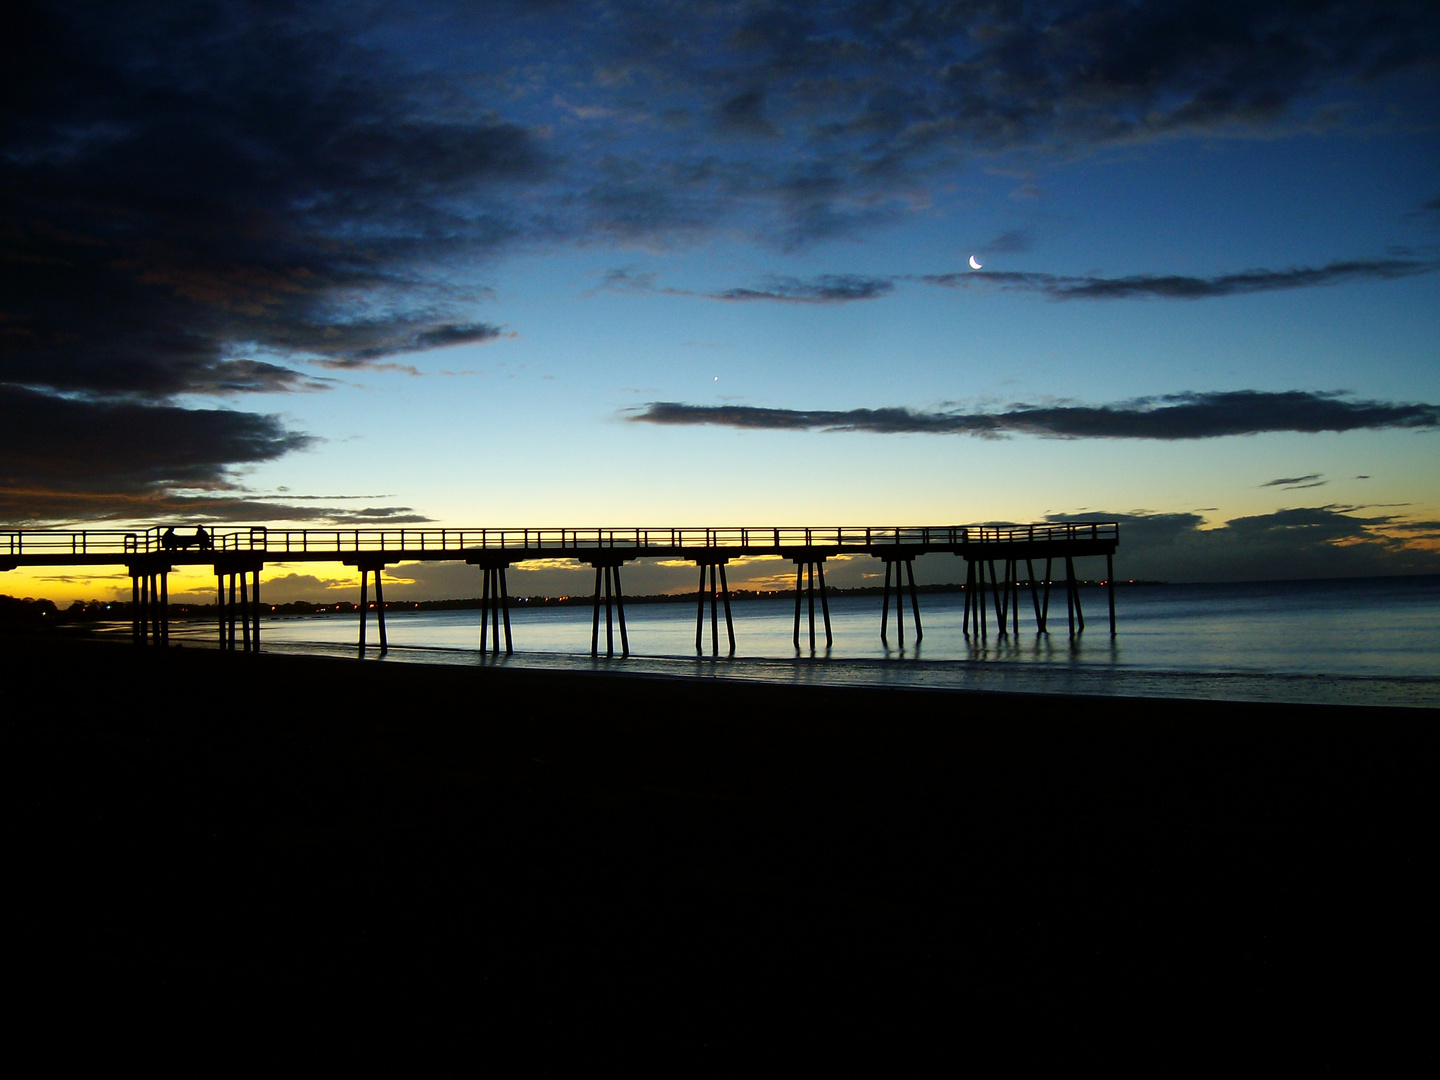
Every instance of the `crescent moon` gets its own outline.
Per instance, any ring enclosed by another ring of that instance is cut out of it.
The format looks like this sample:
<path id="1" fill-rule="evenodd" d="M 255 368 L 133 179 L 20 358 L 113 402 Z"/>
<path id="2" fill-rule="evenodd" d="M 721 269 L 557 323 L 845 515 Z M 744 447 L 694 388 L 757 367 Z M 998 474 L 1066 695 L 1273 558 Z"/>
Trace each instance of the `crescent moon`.
<path id="1" fill-rule="evenodd" d="M 971 268 L 977 270 L 982 268 L 982 264 L 978 261 L 974 255 L 971 255 L 969 259 L 969 264 Z"/>

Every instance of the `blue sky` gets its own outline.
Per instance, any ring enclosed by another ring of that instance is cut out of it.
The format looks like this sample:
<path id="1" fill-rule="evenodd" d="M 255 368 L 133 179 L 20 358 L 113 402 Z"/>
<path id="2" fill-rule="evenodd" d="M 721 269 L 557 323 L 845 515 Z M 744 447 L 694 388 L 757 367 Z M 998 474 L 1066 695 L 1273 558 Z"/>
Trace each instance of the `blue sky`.
<path id="1" fill-rule="evenodd" d="M 1440 570 L 1440 319 L 1440 139 L 1434 115 L 1440 18 L 1429 5 L 1262 2 L 1232 13 L 1197 4 L 757 4 L 151 5 L 124 26 L 65 3 L 35 5 L 16 39 L 22 78 L 49 80 L 50 95 L 15 94 L 4 121 L 6 200 L 3 512 L 13 527 L 197 520 L 514 526 L 1027 521 L 1086 513 L 1122 517 L 1132 575 L 1181 579 Z M 7 591 L 59 596 L 112 585 L 11 576 Z M 408 594 L 450 594 L 466 582 L 421 567 Z M 343 580 L 339 570 L 286 585 L 301 592 Z"/>

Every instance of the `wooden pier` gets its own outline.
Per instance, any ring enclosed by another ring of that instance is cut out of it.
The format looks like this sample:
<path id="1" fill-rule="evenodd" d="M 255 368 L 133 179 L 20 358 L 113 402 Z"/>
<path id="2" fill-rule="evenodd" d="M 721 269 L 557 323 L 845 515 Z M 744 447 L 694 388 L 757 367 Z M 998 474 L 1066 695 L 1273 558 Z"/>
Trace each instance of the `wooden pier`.
<path id="1" fill-rule="evenodd" d="M 1115 634 L 1113 559 L 1119 540 L 1118 522 L 1016 525 L 837 527 L 562 529 L 398 529 L 376 528 L 276 530 L 264 526 L 232 527 L 157 526 L 143 530 L 18 531 L 0 534 L 0 571 L 26 566 L 125 566 L 132 579 L 132 633 L 137 644 L 166 645 L 169 638 L 168 575 L 178 566 L 210 565 L 216 577 L 219 645 L 226 649 L 260 649 L 260 576 L 265 563 L 338 562 L 360 570 L 359 648 L 366 650 L 369 583 L 373 576 L 379 648 L 388 648 L 382 580 L 385 567 L 404 562 L 464 562 L 479 567 L 482 577 L 480 651 L 500 652 L 502 623 L 505 653 L 513 652 L 507 570 L 527 560 L 569 558 L 595 568 L 591 653 L 600 655 L 600 618 L 604 606 L 605 656 L 619 655 L 630 654 L 619 569 L 627 563 L 644 558 L 683 559 L 698 566 L 696 651 L 703 654 L 705 604 L 709 594 L 711 654 L 720 654 L 719 611 L 723 604 L 730 655 L 736 647 L 726 567 L 733 558 L 770 556 L 796 564 L 795 649 L 801 650 L 802 600 L 808 598 L 808 645 L 816 650 L 816 581 L 827 649 L 833 642 L 824 573 L 824 562 L 838 556 L 869 556 L 886 564 L 880 638 L 888 645 L 890 600 L 895 599 L 897 646 L 905 643 L 903 573 L 908 589 L 916 645 L 924 636 L 912 563 L 924 554 L 950 554 L 966 560 L 964 635 L 988 638 L 992 611 L 997 635 L 1019 634 L 1022 585 L 1030 592 L 1036 633 L 1047 634 L 1054 568 L 1063 563 L 1068 626 L 1071 638 L 1085 629 L 1074 559 L 1105 557 L 1111 635 Z"/>

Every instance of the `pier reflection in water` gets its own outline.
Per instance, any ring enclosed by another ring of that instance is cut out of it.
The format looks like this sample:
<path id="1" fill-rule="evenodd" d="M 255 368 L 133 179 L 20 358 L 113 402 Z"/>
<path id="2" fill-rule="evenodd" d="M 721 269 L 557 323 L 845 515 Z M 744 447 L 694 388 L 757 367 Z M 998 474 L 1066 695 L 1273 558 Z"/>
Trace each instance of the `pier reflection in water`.
<path id="1" fill-rule="evenodd" d="M 834 645 L 796 654 L 792 642 L 794 601 L 788 598 L 735 601 L 733 611 L 739 649 L 734 659 L 694 657 L 694 611 L 688 602 L 631 605 L 627 611 L 633 654 L 626 660 L 589 657 L 591 610 L 587 607 L 512 610 L 520 651 L 489 663 L 618 671 L 639 674 L 1028 692 L 1440 707 L 1440 577 L 1218 585 L 1131 586 L 1116 590 L 1120 635 L 1037 635 L 1022 622 L 1022 633 L 979 640 L 962 635 L 965 600 L 959 592 L 922 594 L 926 631 L 922 642 L 887 648 L 875 635 L 880 596 L 841 596 L 830 598 Z M 391 613 L 389 661 L 476 664 L 475 611 Z M 266 648 L 355 656 L 353 617 L 320 616 L 265 619 Z M 1106 595 L 1102 589 L 1084 589 L 1087 608 Z M 208 626 L 195 627 L 196 641 L 209 641 Z"/>

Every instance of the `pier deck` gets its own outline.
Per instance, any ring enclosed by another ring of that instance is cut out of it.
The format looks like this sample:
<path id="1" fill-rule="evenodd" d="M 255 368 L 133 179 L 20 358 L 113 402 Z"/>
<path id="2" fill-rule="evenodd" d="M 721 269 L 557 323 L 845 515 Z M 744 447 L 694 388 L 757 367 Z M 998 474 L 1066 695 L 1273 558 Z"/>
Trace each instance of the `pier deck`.
<path id="1" fill-rule="evenodd" d="M 1063 559 L 1070 635 L 1084 630 L 1073 559 L 1096 556 L 1105 557 L 1111 633 L 1115 633 L 1112 559 L 1120 541 L 1117 522 L 1070 522 L 1021 525 L 806 527 L 468 529 L 426 528 L 272 529 L 266 526 L 156 526 L 141 530 L 14 531 L 0 534 L 0 571 L 22 567 L 126 566 L 132 578 L 132 614 L 135 641 L 166 644 L 169 636 L 168 575 L 178 566 L 212 565 L 216 577 L 222 648 L 258 649 L 260 629 L 260 572 L 266 563 L 340 562 L 361 572 L 359 648 L 365 651 L 369 583 L 373 574 L 380 648 L 387 647 L 382 579 L 384 567 L 404 562 L 462 561 L 478 566 L 482 574 L 481 651 L 499 651 L 502 618 L 506 653 L 513 651 L 506 570 L 529 560 L 569 558 L 596 569 L 591 653 L 598 654 L 602 594 L 606 628 L 606 655 L 614 655 L 617 615 L 622 656 L 630 652 L 619 570 L 625 563 L 644 558 L 684 559 L 698 566 L 696 649 L 702 652 L 705 599 L 710 599 L 712 652 L 719 653 L 718 610 L 723 599 L 730 653 L 736 651 L 726 565 L 737 558 L 779 557 L 796 563 L 795 647 L 800 648 L 802 595 L 809 598 L 809 645 L 815 649 L 817 581 L 827 649 L 832 641 L 823 565 L 828 558 L 859 555 L 881 559 L 886 567 L 880 636 L 888 644 L 890 598 L 894 595 L 899 645 L 904 647 L 902 568 L 908 580 L 916 644 L 923 636 L 913 570 L 914 559 L 929 554 L 952 554 L 967 561 L 964 633 L 989 636 L 986 591 L 990 592 L 999 634 L 1019 633 L 1020 563 L 1025 562 L 1037 633 L 1047 633 L 1052 562 Z M 1045 559 L 1044 575 L 1037 576 L 1033 563 Z"/>

